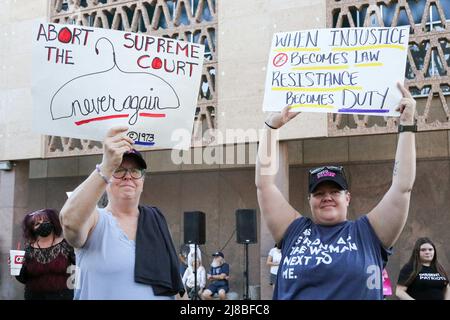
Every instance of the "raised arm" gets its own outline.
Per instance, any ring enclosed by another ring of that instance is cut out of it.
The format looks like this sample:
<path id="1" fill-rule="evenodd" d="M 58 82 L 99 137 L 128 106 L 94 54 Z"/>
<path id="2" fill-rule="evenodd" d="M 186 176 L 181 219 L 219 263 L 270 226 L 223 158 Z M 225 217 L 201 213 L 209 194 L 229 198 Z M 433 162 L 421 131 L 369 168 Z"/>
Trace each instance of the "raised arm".
<path id="1" fill-rule="evenodd" d="M 256 164 L 256 172 L 255 181 L 259 206 L 269 229 L 274 239 L 277 243 L 281 240 L 287 228 L 293 220 L 299 217 L 299 213 L 288 203 L 275 183 L 278 166 L 278 143 L 276 130 L 266 126 L 259 141 L 258 154 Z M 297 113 L 289 112 L 289 107 L 285 107 L 281 113 L 275 113 L 270 115 L 266 122 L 269 125 L 274 128 L 280 128 L 290 120 L 299 114 Z"/>
<path id="2" fill-rule="evenodd" d="M 84 182 L 78 186 L 67 200 L 61 210 L 60 218 L 63 229 L 64 237 L 73 247 L 78 248 L 84 246 L 90 232 L 96 224 L 98 219 L 98 214 L 96 205 L 106 188 L 107 183 L 95 169 Z M 125 135 L 128 127 L 114 127 L 108 131 L 104 143 L 103 160 L 99 167 L 102 174 L 108 179 L 110 179 L 114 170 L 121 164 L 123 153 L 131 149 L 133 141 Z"/>
<path id="3" fill-rule="evenodd" d="M 368 215 L 369 220 L 375 232 L 385 248 L 392 247 L 397 240 L 406 222 L 409 209 L 411 191 L 414 183 L 416 171 L 415 133 L 411 132 L 402 132 L 399 135 L 393 172 L 392 185 L 381 201 Z M 399 83 L 399 87 L 403 95 L 397 110 L 401 112 L 400 120 L 400 124 L 405 125 L 413 125 L 416 103 L 409 92 Z"/>

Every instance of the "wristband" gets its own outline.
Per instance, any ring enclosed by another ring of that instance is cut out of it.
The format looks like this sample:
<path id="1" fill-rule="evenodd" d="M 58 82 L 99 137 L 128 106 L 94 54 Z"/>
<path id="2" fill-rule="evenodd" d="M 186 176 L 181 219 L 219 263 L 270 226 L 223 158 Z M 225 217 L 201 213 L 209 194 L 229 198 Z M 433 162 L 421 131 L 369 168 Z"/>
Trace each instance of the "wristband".
<path id="1" fill-rule="evenodd" d="M 99 164 L 96 164 L 96 171 L 99 175 L 104 181 L 106 184 L 110 184 L 110 182 L 108 178 L 101 172 Z"/>
<path id="2" fill-rule="evenodd" d="M 398 131 L 399 133 L 404 132 L 417 132 L 417 124 L 415 123 L 412 125 L 403 125 L 399 124 L 398 129 Z"/>

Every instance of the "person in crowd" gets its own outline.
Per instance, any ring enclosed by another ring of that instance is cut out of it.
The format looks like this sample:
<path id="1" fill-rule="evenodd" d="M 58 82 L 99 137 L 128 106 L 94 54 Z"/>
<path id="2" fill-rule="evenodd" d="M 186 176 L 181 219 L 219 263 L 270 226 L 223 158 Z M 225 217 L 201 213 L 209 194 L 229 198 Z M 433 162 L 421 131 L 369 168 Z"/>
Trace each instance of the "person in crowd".
<path id="1" fill-rule="evenodd" d="M 402 268 L 400 272 L 395 294 L 400 300 L 450 300 L 450 295 L 449 278 L 445 270 L 439 262 L 437 256 L 436 246 L 429 238 L 423 237 L 417 240 L 415 244 L 409 260 Z"/>
<path id="2" fill-rule="evenodd" d="M 386 300 L 387 297 L 392 295 L 392 287 L 390 279 L 388 273 L 386 269 L 383 269 L 382 273 L 383 289 L 383 298 Z"/>
<path id="3" fill-rule="evenodd" d="M 62 231 L 57 210 L 46 208 L 26 214 L 22 222 L 23 237 L 26 243 L 24 261 L 20 273 L 16 279 L 25 285 L 24 296 L 24 300 L 72 300 L 74 293 L 74 279 L 69 278 L 73 275 L 75 268 L 75 255 L 74 250 L 62 236 Z"/>
<path id="4" fill-rule="evenodd" d="M 405 224 L 408 214 L 411 192 L 415 180 L 416 164 L 414 126 L 415 101 L 407 90 L 399 83 L 399 89 L 403 96 L 397 109 L 400 113 L 399 135 L 391 186 L 378 204 L 371 210 L 354 221 L 348 221 L 348 209 L 351 198 L 348 181 L 343 166 L 331 165 L 310 169 L 308 176 L 308 199 L 312 215 L 311 218 L 304 217 L 288 203 L 275 183 L 276 173 L 277 153 L 273 143 L 280 128 L 300 113 L 290 112 L 291 107 L 286 107 L 280 112 L 271 114 L 266 120 L 264 133 L 260 140 L 255 179 L 259 206 L 275 242 L 280 244 L 283 258 L 281 262 L 273 298 L 278 299 L 383 299 L 382 286 L 382 270 L 385 266 L 390 249 L 397 240 Z"/>
<path id="5" fill-rule="evenodd" d="M 192 300 L 199 300 L 204 289 L 206 284 L 206 271 L 201 263 L 201 259 L 197 258 L 197 260 L 193 259 L 191 260 L 189 265 L 184 274 L 182 280 L 189 298 Z M 197 281 L 197 285 L 195 288 L 195 279 Z"/>
<path id="6" fill-rule="evenodd" d="M 276 282 L 276 280 L 279 266 L 281 259 L 281 251 L 278 247 L 276 243 L 273 248 L 269 251 L 266 263 L 270 268 L 270 272 L 269 283 L 272 287 Z"/>
<path id="7" fill-rule="evenodd" d="M 188 267 L 188 263 L 187 260 L 190 249 L 188 244 L 183 244 L 180 246 L 180 250 L 178 255 L 180 263 L 180 274 L 182 278 L 185 272 Z"/>
<path id="8" fill-rule="evenodd" d="M 194 259 L 199 259 L 201 264 L 202 264 L 202 253 L 199 246 L 194 244 L 189 244 L 189 252 L 187 258 L 188 265 L 190 265 Z"/>
<path id="9" fill-rule="evenodd" d="M 140 152 L 133 148 L 133 141 L 126 134 L 128 127 L 113 127 L 107 132 L 103 145 L 103 158 L 86 180 L 78 186 L 67 200 L 61 211 L 61 222 L 67 241 L 74 246 L 79 269 L 78 286 L 75 291 L 75 299 L 91 299 L 102 300 L 107 299 L 132 300 L 174 299 L 177 294 L 184 295 L 184 290 L 179 269 L 179 259 L 164 216 L 157 207 L 140 205 L 140 198 L 143 191 L 147 164 Z M 107 207 L 100 209 L 95 206 L 106 189 L 108 200 Z"/>
<path id="10" fill-rule="evenodd" d="M 213 254 L 213 260 L 211 264 L 210 272 L 207 274 L 207 278 L 210 283 L 208 287 L 203 292 L 201 297 L 205 300 L 209 300 L 213 299 L 214 294 L 218 294 L 220 300 L 226 300 L 229 289 L 229 277 L 230 269 L 229 264 L 225 262 L 224 254 L 219 251 Z"/>

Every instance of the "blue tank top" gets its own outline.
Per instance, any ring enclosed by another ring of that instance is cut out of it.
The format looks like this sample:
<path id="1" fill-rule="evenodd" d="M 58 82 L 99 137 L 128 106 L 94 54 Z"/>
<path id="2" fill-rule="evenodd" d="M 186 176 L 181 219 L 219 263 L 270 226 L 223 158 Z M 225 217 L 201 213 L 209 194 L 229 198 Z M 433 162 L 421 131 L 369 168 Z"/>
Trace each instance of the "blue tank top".
<path id="1" fill-rule="evenodd" d="M 333 226 L 323 226 L 315 224 L 311 219 L 304 217 L 295 220 L 288 228 L 282 241 L 282 258 L 278 272 L 276 287 L 274 291 L 274 299 L 290 300 L 294 299 L 315 300 L 335 299 L 340 300 L 383 300 L 382 285 L 382 271 L 387 261 L 389 250 L 385 250 L 370 224 L 367 216 L 363 216 L 355 221 L 345 221 Z"/>
<path id="2" fill-rule="evenodd" d="M 129 239 L 119 226 L 115 217 L 104 209 L 97 209 L 99 214 L 99 218 L 97 223 L 83 247 L 75 250 L 77 267 L 76 276 L 74 300 L 171 300 L 175 297 L 161 296 L 155 296 L 151 286 L 134 282 L 134 276 L 135 254 L 135 241 Z"/>

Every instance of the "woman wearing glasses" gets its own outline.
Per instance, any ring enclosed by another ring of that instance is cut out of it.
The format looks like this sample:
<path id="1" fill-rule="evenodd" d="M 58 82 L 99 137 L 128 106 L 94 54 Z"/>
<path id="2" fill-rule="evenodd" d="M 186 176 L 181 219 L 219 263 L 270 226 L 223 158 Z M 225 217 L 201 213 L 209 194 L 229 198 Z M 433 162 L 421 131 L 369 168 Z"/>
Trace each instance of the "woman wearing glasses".
<path id="1" fill-rule="evenodd" d="M 164 216 L 156 207 L 142 206 L 139 203 L 144 184 L 145 172 L 147 165 L 141 154 L 133 148 L 133 141 L 126 135 L 127 127 L 115 127 L 109 130 L 104 141 L 104 149 L 102 161 L 84 182 L 74 191 L 61 210 L 61 221 L 66 238 L 76 249 L 77 266 L 79 271 L 77 286 L 75 290 L 75 299 L 117 299 L 121 300 L 138 299 L 148 300 L 157 299 L 173 299 L 176 294 L 184 290 L 179 271 L 178 257 Z M 102 209 L 95 207 L 105 190 L 108 198 L 108 205 Z"/>
<path id="2" fill-rule="evenodd" d="M 256 171 L 256 183 L 259 206 L 274 240 L 281 245 L 282 257 L 273 299 L 383 299 L 382 286 L 382 272 L 390 249 L 398 238 L 405 224 L 408 212 L 411 191 L 415 177 L 415 139 L 410 127 L 414 124 L 415 102 L 411 95 L 403 86 L 398 85 L 403 95 L 397 110 L 401 112 L 400 124 L 405 132 L 400 133 L 399 137 L 391 186 L 380 202 L 368 213 L 353 221 L 346 220 L 351 197 L 343 167 L 337 166 L 326 166 L 314 169 L 309 172 L 308 197 L 312 215 L 311 219 L 300 215 L 285 199 L 275 184 L 275 171 L 270 169 L 277 158 L 274 152 L 267 152 L 269 143 L 273 142 L 278 129 L 299 114 L 289 112 L 288 106 L 280 113 L 271 114 L 266 121 L 266 130 L 260 141 Z"/>
<path id="3" fill-rule="evenodd" d="M 404 265 L 400 272 L 396 291 L 396 295 L 399 299 L 404 300 L 450 300 L 450 292 L 449 279 L 447 274 L 437 258 L 436 248 L 433 242 L 428 238 L 424 237 L 417 240 L 415 244 L 410 258 L 407 264 Z"/>

